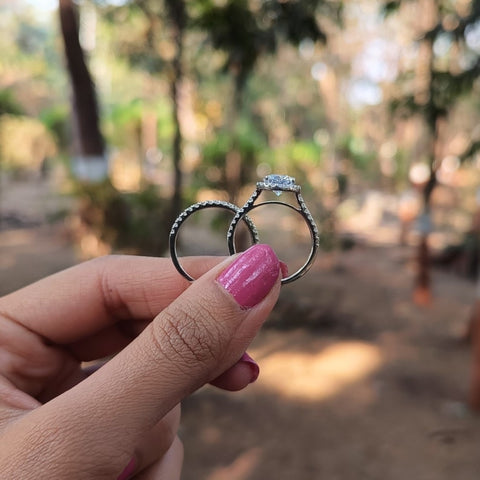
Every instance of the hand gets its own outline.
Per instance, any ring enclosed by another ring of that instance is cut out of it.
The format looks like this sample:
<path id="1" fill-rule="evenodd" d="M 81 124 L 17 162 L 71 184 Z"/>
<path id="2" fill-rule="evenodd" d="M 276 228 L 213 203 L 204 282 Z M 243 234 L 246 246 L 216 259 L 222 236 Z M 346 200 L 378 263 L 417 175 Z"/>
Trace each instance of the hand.
<path id="1" fill-rule="evenodd" d="M 257 245 L 234 259 L 194 258 L 184 260 L 186 267 L 197 279 L 192 285 L 180 277 L 168 259 L 136 257 L 105 257 L 85 263 L 47 278 L 0 299 L 0 477 L 11 480 L 50 479 L 102 479 L 133 478 L 174 480 L 180 478 L 182 447 L 177 435 L 180 400 L 207 382 L 232 390 L 243 388 L 258 374 L 250 361 L 239 361 L 276 301 L 280 287 L 281 270 L 278 260 L 269 246 Z M 81 368 L 81 363 L 115 355 L 112 359 L 91 374 Z"/>

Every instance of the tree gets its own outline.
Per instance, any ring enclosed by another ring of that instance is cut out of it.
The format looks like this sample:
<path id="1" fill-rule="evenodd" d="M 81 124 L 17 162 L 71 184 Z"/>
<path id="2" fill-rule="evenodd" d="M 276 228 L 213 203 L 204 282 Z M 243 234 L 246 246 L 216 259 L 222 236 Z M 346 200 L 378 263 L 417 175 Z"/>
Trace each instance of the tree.
<path id="1" fill-rule="evenodd" d="M 73 160 L 73 170 L 77 177 L 83 180 L 99 181 L 104 179 L 107 174 L 107 160 L 105 154 L 105 143 L 99 125 L 99 112 L 94 83 L 86 63 L 84 53 L 80 43 L 78 13 L 72 0 L 59 0 L 59 16 L 64 45 L 66 61 L 72 89 L 72 116 L 74 127 L 76 157 Z"/>
<path id="2" fill-rule="evenodd" d="M 420 113 L 428 125 L 431 137 L 430 148 L 430 177 L 424 188 L 424 212 L 429 213 L 431 195 L 436 183 L 436 170 L 442 160 L 436 155 L 435 142 L 441 134 L 441 123 L 447 124 L 449 114 L 459 99 L 466 95 L 478 91 L 478 79 L 480 72 L 480 52 L 477 38 L 480 27 L 480 0 L 473 0 L 468 11 L 458 11 L 455 4 L 445 1 L 422 0 L 423 4 L 433 12 L 432 23 L 428 29 L 424 31 L 420 41 L 428 61 L 424 63 L 425 90 L 418 90 L 415 95 L 411 95 L 402 99 L 396 107 L 410 115 Z M 469 332 L 473 345 L 473 363 L 469 401 L 471 407 L 480 411 L 480 301 L 477 297 L 472 310 Z M 428 247 L 425 234 L 421 241 L 419 259 L 421 260 L 417 282 L 424 288 L 429 288 L 428 263 Z M 455 53 L 443 67 L 439 63 L 434 47 L 436 41 L 442 38 L 450 43 L 450 50 Z M 462 160 L 467 160 L 480 150 L 480 141 L 471 141 L 461 157 Z M 387 3 L 388 8 L 398 8 L 400 1 Z M 477 218 L 473 223 L 479 223 Z"/>
<path id="3" fill-rule="evenodd" d="M 118 46 L 122 56 L 127 59 L 132 67 L 141 69 L 158 79 L 161 74 L 165 75 L 169 84 L 170 99 L 172 106 L 172 120 L 174 127 L 172 142 L 173 187 L 170 206 L 166 221 L 171 224 L 181 209 L 182 203 L 182 152 L 183 138 L 180 114 L 180 101 L 182 86 L 185 77 L 184 66 L 184 43 L 188 18 L 185 0 L 165 0 L 161 2 L 150 0 L 127 1 L 123 6 L 104 8 L 105 16 L 112 23 L 122 22 L 126 20 L 117 20 L 126 14 L 128 20 L 138 22 L 142 28 L 129 37 L 116 38 L 115 42 Z M 160 47 L 167 36 L 173 51 L 173 55 L 165 55 Z"/>
<path id="4" fill-rule="evenodd" d="M 236 203 L 243 179 L 247 177 L 245 169 L 248 164 L 242 156 L 237 144 L 236 134 L 237 122 L 244 106 L 244 95 L 248 80 L 262 56 L 275 54 L 280 44 L 287 43 L 298 45 L 302 40 L 309 39 L 314 42 L 325 42 L 327 37 L 316 18 L 320 13 L 339 20 L 342 3 L 319 0 L 305 2 L 272 0 L 260 2 L 250 2 L 246 0 L 229 0 L 220 5 L 210 0 L 203 0 L 198 3 L 193 19 L 194 26 L 206 33 L 212 46 L 227 55 L 222 70 L 233 77 L 233 92 L 229 115 L 225 127 L 231 138 L 229 147 L 224 159 L 223 172 L 224 182 L 227 186 L 230 202 Z"/>
<path id="5" fill-rule="evenodd" d="M 442 160 L 439 142 L 444 134 L 450 113 L 461 98 L 475 89 L 475 82 L 480 72 L 480 53 L 471 48 L 467 38 L 469 30 L 477 28 L 477 23 L 480 19 L 480 4 L 478 0 L 473 1 L 468 12 L 458 10 L 459 6 L 448 1 L 418 0 L 417 9 L 418 53 L 415 72 L 406 72 L 400 81 L 410 82 L 411 92 L 392 101 L 392 109 L 395 115 L 412 116 L 420 116 L 427 128 L 426 155 L 430 171 L 429 178 L 421 185 L 423 197 L 423 212 L 420 218 L 421 238 L 419 244 L 415 298 L 420 304 L 428 303 L 431 296 L 430 289 L 429 256 L 428 238 L 431 227 L 431 195 L 437 183 L 436 174 Z M 397 10 L 404 2 L 398 0 L 386 3 L 384 8 L 387 13 Z M 434 48 L 441 41 L 450 45 L 447 52 Z M 409 80 L 413 73 L 414 81 Z M 469 148 L 470 153 L 475 149 Z"/>
<path id="6" fill-rule="evenodd" d="M 187 18 L 186 7 L 184 0 L 165 0 L 165 4 L 171 24 L 172 32 L 172 37 L 176 47 L 174 56 L 172 60 L 172 73 L 170 81 L 170 92 L 173 108 L 172 116 L 175 128 L 173 143 L 172 159 L 174 172 L 174 181 L 170 212 L 169 217 L 169 224 L 172 223 L 180 211 L 182 204 L 182 169 L 181 165 L 182 151 L 182 130 L 179 115 L 179 100 L 180 90 L 184 75 L 183 64 L 184 38 Z"/>

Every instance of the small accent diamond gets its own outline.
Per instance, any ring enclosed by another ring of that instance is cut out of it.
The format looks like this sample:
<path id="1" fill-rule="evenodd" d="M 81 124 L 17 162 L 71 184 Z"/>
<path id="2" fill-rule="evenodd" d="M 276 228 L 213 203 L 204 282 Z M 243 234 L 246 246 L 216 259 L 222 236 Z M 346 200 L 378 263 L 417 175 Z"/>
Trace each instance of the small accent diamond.
<path id="1" fill-rule="evenodd" d="M 287 190 L 291 187 L 295 185 L 295 178 L 285 175 L 272 174 L 266 176 L 263 181 L 266 186 L 272 189 L 277 196 L 281 195 L 283 191 Z M 274 188 L 278 186 L 278 190 Z"/>

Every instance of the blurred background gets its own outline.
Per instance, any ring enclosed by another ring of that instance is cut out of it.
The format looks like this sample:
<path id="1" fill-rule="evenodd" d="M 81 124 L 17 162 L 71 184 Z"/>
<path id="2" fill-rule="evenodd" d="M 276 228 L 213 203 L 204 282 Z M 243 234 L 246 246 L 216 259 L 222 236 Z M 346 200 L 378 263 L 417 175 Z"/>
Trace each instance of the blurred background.
<path id="1" fill-rule="evenodd" d="M 196 201 L 221 199 L 242 205 L 262 177 L 271 173 L 294 175 L 321 231 L 321 253 L 307 276 L 282 288 L 280 301 L 250 352 L 260 365 L 260 379 L 243 392 L 228 394 L 206 387 L 185 401 L 182 434 L 186 449 L 184 480 L 334 479 L 475 479 L 480 471 L 479 445 L 480 373 L 479 233 L 480 229 L 480 1 L 459 0 L 338 1 L 334 0 L 0 0 L 0 294 L 5 294 L 49 274 L 89 258 L 110 253 L 166 255 L 170 226 L 183 208 Z M 282 207 L 266 207 L 251 214 L 263 240 L 271 243 L 293 272 L 303 264 L 310 248 L 309 232 L 299 215 Z M 180 232 L 179 252 L 227 254 L 225 236 L 230 219 L 209 210 L 191 217 Z"/>

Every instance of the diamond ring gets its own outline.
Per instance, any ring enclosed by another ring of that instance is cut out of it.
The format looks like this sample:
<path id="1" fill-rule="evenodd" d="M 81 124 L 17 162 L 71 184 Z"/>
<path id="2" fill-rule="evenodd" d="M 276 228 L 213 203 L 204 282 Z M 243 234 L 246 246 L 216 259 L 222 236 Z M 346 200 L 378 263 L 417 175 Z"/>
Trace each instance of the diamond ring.
<path id="1" fill-rule="evenodd" d="M 282 284 L 293 282 L 303 276 L 309 269 L 313 263 L 319 248 L 319 235 L 317 226 L 301 195 L 301 187 L 295 183 L 295 178 L 284 175 L 268 175 L 262 181 L 257 183 L 255 191 L 242 208 L 228 202 L 217 200 L 204 201 L 191 205 L 177 217 L 171 229 L 169 240 L 170 254 L 174 265 L 180 274 L 188 280 L 192 281 L 195 279 L 185 271 L 178 260 L 177 249 L 177 239 L 180 228 L 185 220 L 194 213 L 200 210 L 208 208 L 220 208 L 229 210 L 235 214 L 227 233 L 227 245 L 231 255 L 236 254 L 235 241 L 235 231 L 241 221 L 246 222 L 253 244 L 259 243 L 259 237 L 256 227 L 246 213 L 261 206 L 274 204 L 286 206 L 300 214 L 306 222 L 311 236 L 312 243 L 309 255 L 304 265 L 294 273 L 281 280 Z M 290 192 L 294 193 L 299 207 L 279 201 L 266 201 L 254 204 L 261 193 L 266 190 L 271 191 L 279 196 L 284 192 Z"/>
<path id="2" fill-rule="evenodd" d="M 306 262 L 299 270 L 287 277 L 282 279 L 281 283 L 284 284 L 292 282 L 303 276 L 310 268 L 316 256 L 319 246 L 319 236 L 318 229 L 312 216 L 306 205 L 301 193 L 301 187 L 295 183 L 295 178 L 285 175 L 268 175 L 262 181 L 257 183 L 256 189 L 245 205 L 238 210 L 229 227 L 227 234 L 227 241 L 230 254 L 232 255 L 236 253 L 234 238 L 236 229 L 240 221 L 245 218 L 246 214 L 256 208 L 266 205 L 278 204 L 288 207 L 299 213 L 303 217 L 307 224 L 311 237 L 312 243 L 310 252 Z M 284 192 L 290 192 L 294 193 L 299 207 L 279 201 L 266 201 L 255 204 L 255 202 L 263 191 L 273 191 L 278 197 Z"/>
<path id="3" fill-rule="evenodd" d="M 169 248 L 172 261 L 178 272 L 185 278 L 190 281 L 194 281 L 194 278 L 186 272 L 179 262 L 177 252 L 177 239 L 180 228 L 184 221 L 192 214 L 200 210 L 211 208 L 219 208 L 226 209 L 236 214 L 241 209 L 235 205 L 228 202 L 217 200 L 208 200 L 210 201 L 199 202 L 190 206 L 177 217 L 171 229 L 169 237 Z M 253 243 L 255 244 L 259 243 L 258 233 L 256 227 L 248 216 L 243 216 L 242 218 L 247 226 Z"/>

